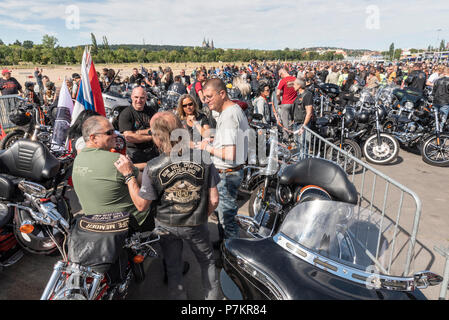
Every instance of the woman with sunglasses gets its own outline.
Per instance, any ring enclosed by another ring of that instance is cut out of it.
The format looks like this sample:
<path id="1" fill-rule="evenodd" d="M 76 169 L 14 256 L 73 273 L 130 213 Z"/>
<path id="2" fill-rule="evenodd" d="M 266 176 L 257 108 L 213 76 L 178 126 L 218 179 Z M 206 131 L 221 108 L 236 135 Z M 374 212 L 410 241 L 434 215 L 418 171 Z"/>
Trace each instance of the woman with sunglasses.
<path id="1" fill-rule="evenodd" d="M 182 122 L 184 126 L 189 131 L 192 141 L 194 137 L 201 139 L 201 137 L 205 138 L 209 137 L 209 131 L 210 127 L 209 122 L 207 118 L 204 114 L 200 112 L 197 104 L 194 98 L 188 94 L 185 94 L 180 97 L 178 101 L 177 114 Z"/>

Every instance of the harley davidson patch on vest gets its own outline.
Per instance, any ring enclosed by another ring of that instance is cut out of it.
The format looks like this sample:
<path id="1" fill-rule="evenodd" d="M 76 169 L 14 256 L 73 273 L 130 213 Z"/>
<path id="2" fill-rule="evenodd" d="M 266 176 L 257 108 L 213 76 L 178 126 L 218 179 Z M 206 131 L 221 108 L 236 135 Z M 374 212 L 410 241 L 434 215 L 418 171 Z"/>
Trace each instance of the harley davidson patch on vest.
<path id="1" fill-rule="evenodd" d="M 160 184 L 164 185 L 169 184 L 171 180 L 180 175 L 188 174 L 196 179 L 202 180 L 204 177 L 204 168 L 197 164 L 190 162 L 182 162 L 178 163 L 171 164 L 160 171 L 159 176 Z"/>

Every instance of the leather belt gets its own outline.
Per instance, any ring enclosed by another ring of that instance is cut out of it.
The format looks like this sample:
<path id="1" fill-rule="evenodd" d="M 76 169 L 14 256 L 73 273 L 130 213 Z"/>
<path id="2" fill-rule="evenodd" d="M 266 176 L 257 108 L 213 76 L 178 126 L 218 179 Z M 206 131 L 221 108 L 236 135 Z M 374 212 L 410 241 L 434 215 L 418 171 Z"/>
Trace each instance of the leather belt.
<path id="1" fill-rule="evenodd" d="M 239 165 L 239 166 L 233 168 L 223 169 L 218 169 L 218 172 L 221 173 L 226 173 L 238 171 L 242 169 L 243 169 L 244 166 L 243 165 Z"/>

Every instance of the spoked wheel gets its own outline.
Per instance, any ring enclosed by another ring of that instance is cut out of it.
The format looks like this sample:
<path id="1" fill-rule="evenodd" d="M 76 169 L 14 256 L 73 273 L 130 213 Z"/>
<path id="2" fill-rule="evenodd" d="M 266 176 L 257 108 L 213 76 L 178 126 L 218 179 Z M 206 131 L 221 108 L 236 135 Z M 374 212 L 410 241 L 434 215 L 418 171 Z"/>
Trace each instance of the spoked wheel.
<path id="1" fill-rule="evenodd" d="M 346 171 L 346 173 L 351 174 L 358 169 L 359 165 L 353 160 L 347 157 L 343 154 L 335 149 L 329 147 L 326 152 L 325 158 L 332 161 L 336 163 Z M 340 148 L 355 158 L 360 159 L 362 155 L 361 147 L 354 141 L 349 139 L 345 139 L 341 147 Z"/>
<path id="2" fill-rule="evenodd" d="M 429 138 L 424 141 L 422 148 L 422 158 L 425 163 L 436 166 L 443 167 L 449 167 L 449 134 L 445 133 L 440 133 L 439 138 L 435 135 L 430 136 Z"/>
<path id="3" fill-rule="evenodd" d="M 377 133 L 368 138 L 363 147 L 363 152 L 367 161 L 371 163 L 378 164 L 385 164 L 389 163 L 393 161 L 397 158 L 399 151 L 399 145 L 397 141 L 394 137 L 390 135 L 385 133 L 380 133 L 380 144 L 378 144 Z"/>
<path id="4" fill-rule="evenodd" d="M 0 149 L 5 150 L 3 149 L 8 149 L 13 144 L 17 141 L 23 138 L 24 134 L 23 132 L 15 131 L 8 133 L 1 141 L 0 144 Z"/>

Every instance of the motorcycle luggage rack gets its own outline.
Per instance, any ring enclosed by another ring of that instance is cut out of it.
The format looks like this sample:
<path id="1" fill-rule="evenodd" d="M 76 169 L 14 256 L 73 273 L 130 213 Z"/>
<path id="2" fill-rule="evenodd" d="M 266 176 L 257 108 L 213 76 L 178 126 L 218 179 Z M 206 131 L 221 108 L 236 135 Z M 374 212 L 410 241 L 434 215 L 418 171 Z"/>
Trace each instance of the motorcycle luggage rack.
<path id="1" fill-rule="evenodd" d="M 373 251 L 374 266 L 387 276 L 406 277 L 413 276 L 415 270 L 429 270 L 434 260 L 434 253 L 417 240 L 419 224 L 422 210 L 422 202 L 415 192 L 361 160 L 356 158 L 308 128 L 304 127 L 304 138 L 298 147 L 298 153 L 294 156 L 301 160 L 312 157 L 324 159 L 338 164 L 347 173 L 348 177 L 355 186 L 359 196 L 358 207 L 380 216 L 380 220 L 375 222 L 378 228 L 377 243 Z M 385 237 L 387 241 L 387 249 L 382 247 Z M 368 235 L 366 235 L 366 243 L 368 240 Z"/>

